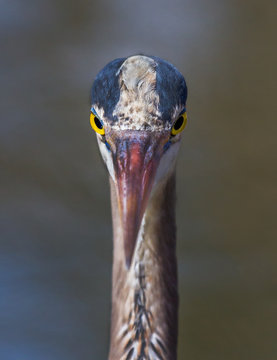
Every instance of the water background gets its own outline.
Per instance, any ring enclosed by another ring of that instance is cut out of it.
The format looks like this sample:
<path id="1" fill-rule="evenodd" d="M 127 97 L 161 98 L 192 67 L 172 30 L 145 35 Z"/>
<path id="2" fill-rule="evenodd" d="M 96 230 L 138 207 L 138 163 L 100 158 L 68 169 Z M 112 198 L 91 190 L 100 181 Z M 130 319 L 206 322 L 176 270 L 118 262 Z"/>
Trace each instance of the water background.
<path id="1" fill-rule="evenodd" d="M 100 159 L 94 135 L 89 125 L 89 90 L 93 79 L 99 70 L 111 59 L 137 53 L 153 54 L 165 58 L 177 66 L 186 78 L 189 90 L 188 107 L 188 121 L 178 162 L 178 202 L 177 206 L 180 313 L 179 360 L 277 360 L 277 274 L 276 263 L 277 243 L 276 221 L 277 183 L 276 120 L 276 20 L 277 6 L 275 1 L 202 0 L 80 1 L 56 0 L 0 0 L 0 83 L 1 89 L 0 152 L 1 170 L 0 183 L 0 360 L 76 360 L 107 359 L 109 336 L 112 242 L 111 220 L 107 174 Z"/>

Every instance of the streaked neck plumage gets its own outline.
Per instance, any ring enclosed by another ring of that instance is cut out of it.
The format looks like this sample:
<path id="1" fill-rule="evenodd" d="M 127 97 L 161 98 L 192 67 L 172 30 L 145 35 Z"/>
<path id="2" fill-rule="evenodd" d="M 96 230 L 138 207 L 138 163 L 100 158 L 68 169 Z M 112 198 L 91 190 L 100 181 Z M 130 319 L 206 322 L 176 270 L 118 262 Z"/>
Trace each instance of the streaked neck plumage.
<path id="1" fill-rule="evenodd" d="M 122 231 L 116 191 L 114 181 L 110 178 L 114 239 L 113 268 L 111 341 L 110 347 L 109 360 L 147 360 L 176 360 L 177 342 L 177 320 L 178 304 L 177 281 L 176 245 L 175 208 L 175 166 L 169 175 L 156 185 L 148 202 L 147 208 L 141 225 L 132 262 L 130 269 L 127 269 L 125 260 Z"/>

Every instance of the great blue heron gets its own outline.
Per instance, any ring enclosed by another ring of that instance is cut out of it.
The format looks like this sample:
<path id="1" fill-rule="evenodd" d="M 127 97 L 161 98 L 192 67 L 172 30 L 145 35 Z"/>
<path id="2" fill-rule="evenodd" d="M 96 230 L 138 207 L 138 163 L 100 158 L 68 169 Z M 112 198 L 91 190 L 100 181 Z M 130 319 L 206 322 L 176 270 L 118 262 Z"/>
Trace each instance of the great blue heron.
<path id="1" fill-rule="evenodd" d="M 154 359 L 175 360 L 177 356 L 177 319 L 178 307 L 175 212 L 175 165 L 181 138 L 181 133 L 187 123 L 186 106 L 187 90 L 184 78 L 174 66 L 157 57 L 137 55 L 112 61 L 98 74 L 92 86 L 90 123 L 95 131 L 101 154 L 109 172 L 114 236 L 111 337 L 109 360 Z"/>

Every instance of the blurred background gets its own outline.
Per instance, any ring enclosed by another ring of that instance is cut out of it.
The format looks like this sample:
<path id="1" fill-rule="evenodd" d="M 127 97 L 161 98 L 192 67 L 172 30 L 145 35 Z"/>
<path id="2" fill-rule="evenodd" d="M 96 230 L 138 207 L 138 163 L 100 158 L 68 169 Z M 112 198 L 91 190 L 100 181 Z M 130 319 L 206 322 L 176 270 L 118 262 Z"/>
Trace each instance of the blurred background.
<path id="1" fill-rule="evenodd" d="M 0 0 L 1 88 L 0 158 L 1 162 L 0 285 L 0 358 L 4 360 L 72 360 L 107 359 L 108 350 L 111 286 L 112 236 L 108 178 L 98 152 L 94 134 L 89 125 L 89 91 L 95 75 L 109 60 L 137 53 L 154 54 L 171 62 L 185 75 L 189 89 L 188 106 L 189 121 L 184 136 L 178 164 L 178 199 L 177 210 L 180 301 L 179 332 L 179 360 L 272 360 L 277 358 L 277 333 L 276 204 L 277 200 L 276 141 L 276 20 L 277 6 L 275 1 L 201 0 L 117 0 L 80 1 L 54 0 Z"/>

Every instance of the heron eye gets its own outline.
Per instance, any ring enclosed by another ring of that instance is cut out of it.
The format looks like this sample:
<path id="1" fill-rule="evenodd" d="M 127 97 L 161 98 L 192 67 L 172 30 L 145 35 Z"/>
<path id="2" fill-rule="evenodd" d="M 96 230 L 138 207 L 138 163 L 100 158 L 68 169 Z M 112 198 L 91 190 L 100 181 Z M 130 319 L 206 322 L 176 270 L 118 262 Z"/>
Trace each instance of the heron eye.
<path id="1" fill-rule="evenodd" d="M 174 124 L 171 130 L 171 135 L 174 136 L 183 131 L 187 123 L 187 113 L 185 112 L 181 114 Z"/>
<path id="2" fill-rule="evenodd" d="M 90 122 L 92 129 L 96 132 L 101 135 L 104 135 L 105 133 L 104 127 L 103 124 L 98 117 L 91 112 L 90 117 Z"/>

